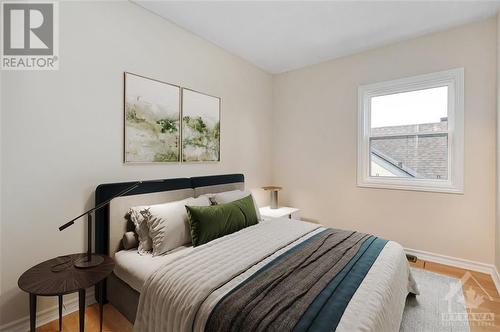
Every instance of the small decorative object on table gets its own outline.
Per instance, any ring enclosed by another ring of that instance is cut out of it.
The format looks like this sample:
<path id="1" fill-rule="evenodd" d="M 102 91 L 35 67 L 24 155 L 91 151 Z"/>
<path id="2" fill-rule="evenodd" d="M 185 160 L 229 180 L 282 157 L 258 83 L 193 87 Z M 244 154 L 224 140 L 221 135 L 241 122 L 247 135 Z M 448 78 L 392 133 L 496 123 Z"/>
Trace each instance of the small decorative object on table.
<path id="1" fill-rule="evenodd" d="M 259 210 L 262 217 L 271 218 L 283 218 L 285 217 L 291 219 L 295 219 L 300 220 L 300 210 L 296 208 L 288 207 L 282 207 L 274 209 L 269 206 L 265 206 L 267 207 L 261 207 Z"/>
<path id="2" fill-rule="evenodd" d="M 84 332 L 85 302 L 85 290 L 90 287 L 97 285 L 100 313 L 100 329 L 102 332 L 103 308 L 103 285 L 106 278 L 112 273 L 114 266 L 114 262 L 109 256 L 99 255 L 103 262 L 96 266 L 84 269 L 78 268 L 73 263 L 87 256 L 84 254 L 71 254 L 73 255 L 62 256 L 48 260 L 31 268 L 21 275 L 18 281 L 18 286 L 24 291 L 29 293 L 30 305 L 30 331 L 34 332 L 36 328 L 36 312 L 37 296 L 58 296 L 59 302 L 59 330 L 62 331 L 62 315 L 63 295 L 75 292 L 79 293 L 79 316 L 80 332 Z"/>
<path id="3" fill-rule="evenodd" d="M 278 190 L 279 192 L 282 188 L 283 187 L 275 186 L 266 186 L 261 188 L 263 189 L 270 192 L 270 208 L 273 209 L 278 209 L 279 206 L 278 201 Z"/>

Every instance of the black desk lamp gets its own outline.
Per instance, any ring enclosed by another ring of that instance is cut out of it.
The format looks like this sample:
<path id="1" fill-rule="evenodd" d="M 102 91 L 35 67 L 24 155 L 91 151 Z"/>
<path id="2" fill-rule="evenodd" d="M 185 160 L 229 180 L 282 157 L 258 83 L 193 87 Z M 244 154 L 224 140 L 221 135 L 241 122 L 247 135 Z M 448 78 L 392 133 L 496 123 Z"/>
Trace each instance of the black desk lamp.
<path id="1" fill-rule="evenodd" d="M 60 232 L 61 231 L 74 224 L 76 220 L 86 215 L 87 215 L 88 238 L 87 241 L 87 253 L 86 257 L 84 257 L 74 262 L 74 266 L 78 268 L 88 268 L 96 266 L 102 263 L 104 260 L 101 256 L 92 254 L 92 239 L 91 241 L 92 233 L 92 212 L 100 209 L 109 204 L 112 199 L 119 197 L 131 191 L 136 188 L 143 183 L 150 182 L 163 182 L 154 180 L 152 181 L 139 181 L 130 186 L 109 199 L 103 202 L 91 209 L 85 212 L 59 227 Z"/>

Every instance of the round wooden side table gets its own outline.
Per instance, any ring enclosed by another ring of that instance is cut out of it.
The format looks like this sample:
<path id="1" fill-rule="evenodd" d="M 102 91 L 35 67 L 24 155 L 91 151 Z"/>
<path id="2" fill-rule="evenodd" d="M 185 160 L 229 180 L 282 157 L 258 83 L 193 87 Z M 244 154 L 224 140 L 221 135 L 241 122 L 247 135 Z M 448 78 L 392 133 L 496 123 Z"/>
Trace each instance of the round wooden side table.
<path id="1" fill-rule="evenodd" d="M 30 312 L 30 331 L 34 332 L 36 328 L 36 312 L 37 296 L 58 296 L 59 302 L 59 330 L 62 331 L 62 313 L 63 295 L 75 292 L 79 293 L 79 324 L 80 332 L 84 332 L 85 302 L 85 289 L 97 285 L 100 313 L 100 328 L 102 331 L 103 307 L 103 286 L 105 279 L 112 273 L 114 266 L 114 262 L 109 256 L 101 255 L 104 259 L 104 262 L 97 266 L 83 269 L 74 267 L 73 263 L 78 259 L 83 257 L 87 254 L 72 254 L 51 259 L 41 263 L 31 268 L 22 274 L 18 281 L 18 287 L 29 294 Z"/>

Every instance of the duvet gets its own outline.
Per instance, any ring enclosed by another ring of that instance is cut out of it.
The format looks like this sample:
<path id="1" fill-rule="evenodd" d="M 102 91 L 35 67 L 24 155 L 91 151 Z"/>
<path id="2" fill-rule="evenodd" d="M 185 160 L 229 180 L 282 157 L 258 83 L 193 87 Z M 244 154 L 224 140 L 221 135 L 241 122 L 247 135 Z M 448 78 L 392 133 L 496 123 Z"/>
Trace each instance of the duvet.
<path id="1" fill-rule="evenodd" d="M 134 330 L 139 331 L 313 331 L 399 331 L 406 295 L 410 292 L 418 293 L 402 248 L 396 243 L 358 232 L 324 228 L 316 224 L 286 219 L 276 219 L 271 221 L 265 221 L 198 247 L 160 267 L 148 278 L 141 292 Z"/>

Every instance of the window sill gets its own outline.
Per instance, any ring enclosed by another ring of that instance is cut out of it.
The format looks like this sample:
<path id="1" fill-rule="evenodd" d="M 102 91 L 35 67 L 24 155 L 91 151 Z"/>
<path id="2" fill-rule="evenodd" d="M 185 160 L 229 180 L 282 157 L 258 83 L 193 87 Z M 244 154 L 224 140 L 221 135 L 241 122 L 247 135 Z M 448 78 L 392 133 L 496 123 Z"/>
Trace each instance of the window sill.
<path id="1" fill-rule="evenodd" d="M 412 191 L 429 192 L 439 193 L 458 194 L 464 194 L 463 187 L 456 186 L 446 183 L 441 184 L 443 185 L 437 185 L 428 183 L 389 183 L 385 182 L 366 181 L 358 182 L 357 186 L 363 188 L 383 189 L 396 190 Z"/>

